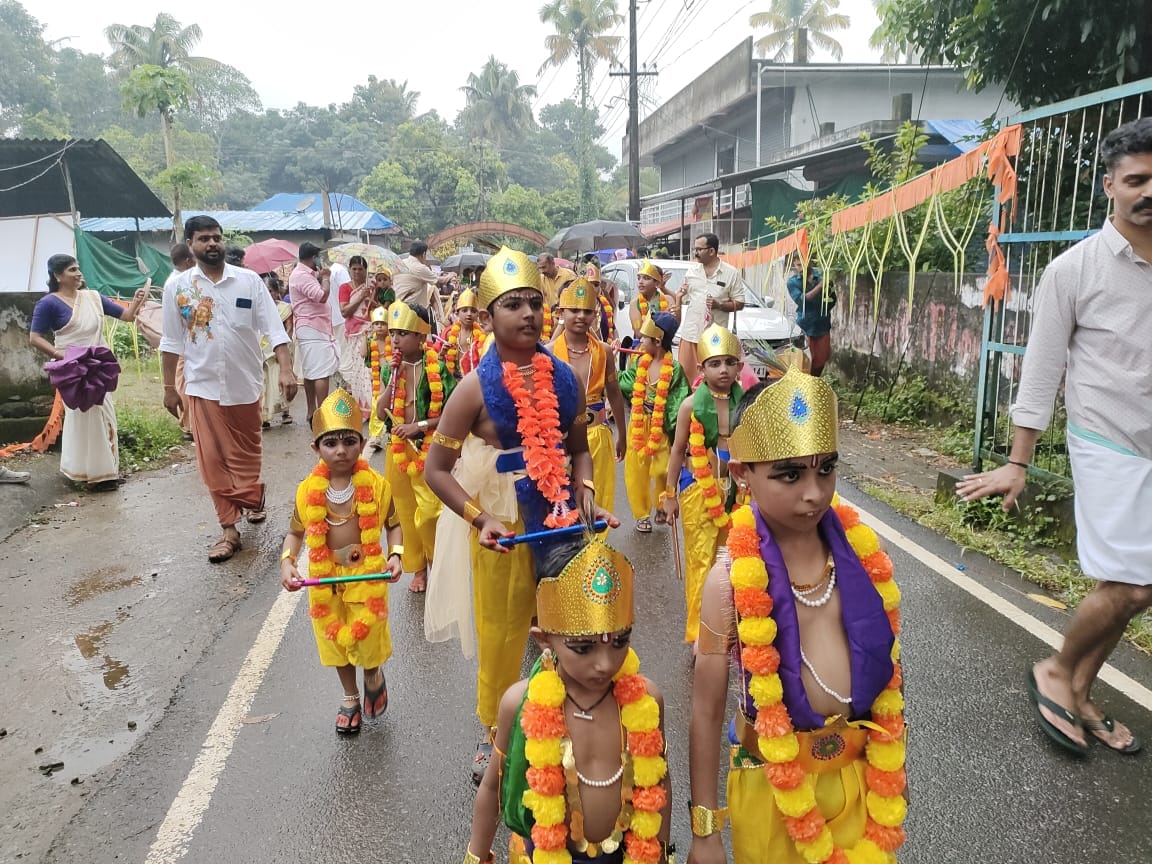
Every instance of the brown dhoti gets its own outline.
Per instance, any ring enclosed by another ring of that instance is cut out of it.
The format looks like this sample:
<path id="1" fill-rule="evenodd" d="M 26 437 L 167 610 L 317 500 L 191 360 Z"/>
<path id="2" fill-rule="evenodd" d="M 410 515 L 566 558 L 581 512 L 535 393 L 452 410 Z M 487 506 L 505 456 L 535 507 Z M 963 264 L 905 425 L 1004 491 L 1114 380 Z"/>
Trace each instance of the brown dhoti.
<path id="1" fill-rule="evenodd" d="M 262 443 L 260 400 L 246 405 L 221 406 L 218 402 L 188 395 L 188 415 L 195 441 L 200 475 L 212 497 L 220 526 L 231 526 L 241 519 L 241 509 L 263 509 L 264 485 L 260 480 Z"/>

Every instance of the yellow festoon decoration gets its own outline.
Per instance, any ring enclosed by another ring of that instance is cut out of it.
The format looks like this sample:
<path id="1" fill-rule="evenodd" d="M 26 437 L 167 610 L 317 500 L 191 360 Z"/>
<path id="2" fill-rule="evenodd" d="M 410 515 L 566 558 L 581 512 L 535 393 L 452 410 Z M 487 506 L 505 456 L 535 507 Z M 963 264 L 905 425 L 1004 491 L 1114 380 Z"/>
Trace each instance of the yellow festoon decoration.
<path id="1" fill-rule="evenodd" d="M 747 464 L 778 461 L 838 451 L 838 428 L 836 395 L 828 383 L 792 367 L 783 377 L 763 390 L 752 404 L 745 408 L 741 421 L 728 440 L 731 460 Z"/>
<path id="2" fill-rule="evenodd" d="M 525 288 L 541 291 L 540 276 L 537 266 L 526 254 L 503 246 L 498 252 L 489 259 L 480 277 L 478 294 L 479 308 L 487 311 L 493 302 L 504 294 Z"/>

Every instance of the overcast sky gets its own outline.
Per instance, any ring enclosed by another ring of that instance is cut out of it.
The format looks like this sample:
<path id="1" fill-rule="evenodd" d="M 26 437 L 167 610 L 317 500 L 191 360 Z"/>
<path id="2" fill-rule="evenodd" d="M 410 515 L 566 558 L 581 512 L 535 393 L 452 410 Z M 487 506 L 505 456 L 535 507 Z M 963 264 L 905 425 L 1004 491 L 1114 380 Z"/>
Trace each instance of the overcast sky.
<path id="1" fill-rule="evenodd" d="M 435 110 L 452 121 L 465 102 L 459 88 L 492 54 L 519 72 L 522 83 L 536 83 L 539 93 L 535 108 L 576 94 L 575 63 L 558 72 L 538 73 L 546 55 L 544 40 L 551 30 L 538 20 L 542 0 L 433 0 L 422 4 L 370 3 L 321 4 L 243 0 L 230 4 L 177 4 L 140 0 L 119 0 L 107 5 L 89 0 L 23 0 L 28 11 L 46 25 L 46 38 L 81 50 L 106 54 L 110 51 L 102 30 L 110 23 L 152 25 L 157 12 L 169 11 L 183 24 L 199 23 L 204 37 L 195 52 L 234 65 L 248 76 L 267 107 L 287 108 L 301 101 L 315 105 L 346 102 L 355 86 L 373 75 L 408 82 L 409 89 L 419 92 L 418 111 Z M 638 3 L 639 62 L 655 62 L 661 74 L 650 84 L 656 105 L 668 99 L 750 34 L 749 15 L 767 8 L 769 0 L 649 0 Z M 593 93 L 603 123 L 610 129 L 603 142 L 617 156 L 626 119 L 625 78 L 609 78 L 607 65 L 595 69 Z M 867 40 L 878 23 L 871 0 L 841 0 L 839 9 L 851 18 L 851 29 L 834 35 L 844 47 L 844 61 L 876 60 Z M 616 31 L 623 38 L 621 58 L 627 61 L 627 20 Z M 626 20 L 628 0 L 616 0 Z M 816 53 L 814 60 L 831 58 Z"/>

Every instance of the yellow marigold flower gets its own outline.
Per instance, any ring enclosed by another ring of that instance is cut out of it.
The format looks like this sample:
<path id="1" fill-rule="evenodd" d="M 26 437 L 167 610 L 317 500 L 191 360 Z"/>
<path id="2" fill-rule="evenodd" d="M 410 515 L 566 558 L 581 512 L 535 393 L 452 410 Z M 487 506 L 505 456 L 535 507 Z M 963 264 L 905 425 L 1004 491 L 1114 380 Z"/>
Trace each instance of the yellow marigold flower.
<path id="1" fill-rule="evenodd" d="M 781 701 L 783 695 L 782 688 L 782 683 L 779 675 L 775 673 L 767 676 L 757 675 L 752 676 L 748 686 L 748 691 L 757 706 L 768 706 Z"/>
<path id="2" fill-rule="evenodd" d="M 906 816 L 907 808 L 907 803 L 902 795 L 892 796 L 882 796 L 870 790 L 867 795 L 867 809 L 872 818 L 880 825 L 888 827 L 896 827 L 902 824 Z"/>
<path id="3" fill-rule="evenodd" d="M 325 536 L 321 535 L 305 534 L 305 543 L 310 548 L 318 548 L 325 545 L 326 541 Z"/>
<path id="4" fill-rule="evenodd" d="M 369 516 L 377 514 L 377 505 L 373 502 L 365 502 L 357 504 L 357 514 L 360 516 Z"/>
<path id="5" fill-rule="evenodd" d="M 661 815 L 657 812 L 642 812 L 635 812 L 631 820 L 631 829 L 635 835 L 643 839 L 648 839 L 656 837 L 660 829 L 661 823 Z"/>
<path id="6" fill-rule="evenodd" d="M 328 480 L 320 477 L 312 476 L 307 480 L 307 491 L 318 492 L 323 492 L 328 485 Z"/>
<path id="7" fill-rule="evenodd" d="M 890 580 L 884 582 L 876 583 L 875 587 L 878 593 L 881 597 L 886 611 L 891 611 L 899 606 L 901 595 L 899 588 L 894 580 Z"/>
<path id="8" fill-rule="evenodd" d="M 738 625 L 738 633 L 740 641 L 745 645 L 771 645 L 775 639 L 777 632 L 777 626 L 775 621 L 770 618 L 752 618 L 741 620 Z"/>
<path id="9" fill-rule="evenodd" d="M 897 690 L 883 690 L 872 705 L 872 714 L 879 716 L 893 716 L 903 711 L 905 703 L 902 694 Z"/>
<path id="10" fill-rule="evenodd" d="M 900 658 L 900 654 L 901 648 L 898 636 L 894 641 L 890 656 L 893 662 L 899 662 Z"/>
<path id="11" fill-rule="evenodd" d="M 313 523 L 322 521 L 326 517 L 327 513 L 326 508 L 322 506 L 306 506 L 305 510 L 304 519 L 305 523 Z"/>
<path id="12" fill-rule="evenodd" d="M 646 695 L 635 702 L 624 706 L 620 710 L 621 721 L 626 730 L 630 732 L 648 732 L 659 728 L 659 705 L 652 696 Z"/>
<path id="13" fill-rule="evenodd" d="M 812 842 L 795 841 L 795 847 L 808 864 L 820 864 L 831 856 L 834 850 L 834 839 L 829 828 L 825 827 L 819 836 Z"/>
<path id="14" fill-rule="evenodd" d="M 705 446 L 705 436 L 700 433 L 692 433 L 689 437 L 689 444 L 697 446 Z"/>
<path id="15" fill-rule="evenodd" d="M 557 672 L 549 670 L 543 670 L 531 678 L 529 682 L 527 695 L 529 700 L 551 707 L 558 707 L 564 702 L 566 690 L 562 680 Z"/>
<path id="16" fill-rule="evenodd" d="M 667 765 L 664 757 L 644 757 L 638 756 L 633 758 L 633 774 L 635 786 L 653 786 L 659 784 L 667 774 Z"/>
<path id="17" fill-rule="evenodd" d="M 348 650 L 356 641 L 352 634 L 351 627 L 346 625 L 339 630 L 335 641 L 341 647 Z"/>
<path id="18" fill-rule="evenodd" d="M 532 811 L 535 822 L 545 827 L 560 824 L 566 819 L 566 801 L 564 795 L 548 796 L 541 795 L 530 788 L 523 793 L 523 803 Z"/>
<path id="19" fill-rule="evenodd" d="M 900 770 L 905 765 L 905 744 L 901 741 L 884 742 L 873 739 L 868 742 L 866 748 L 867 762 L 879 770 L 892 772 Z"/>
<path id="20" fill-rule="evenodd" d="M 862 559 L 880 550 L 878 537 L 874 531 L 866 525 L 860 524 L 846 531 L 846 536 L 856 555 Z"/>
<path id="21" fill-rule="evenodd" d="M 768 573 L 762 560 L 757 558 L 737 558 L 732 563 L 730 574 L 730 583 L 734 591 L 751 588 L 761 590 L 766 589 L 768 582 Z"/>
<path id="22" fill-rule="evenodd" d="M 561 764 L 561 754 L 560 741 L 557 737 L 552 739 L 527 739 L 525 743 L 525 755 L 530 765 L 534 767 L 544 767 Z"/>
<path id="23" fill-rule="evenodd" d="M 371 486 L 373 478 L 371 471 L 362 470 L 354 472 L 352 479 L 352 483 L 356 486 Z"/>
<path id="24" fill-rule="evenodd" d="M 632 648 L 629 648 L 627 656 L 619 671 L 613 676 L 613 680 L 617 680 L 632 675 L 637 674 L 639 670 L 639 661 L 638 656 Z"/>
<path id="25" fill-rule="evenodd" d="M 383 534 L 380 529 L 373 529 L 362 532 L 361 538 L 362 542 L 366 544 L 379 543 Z"/>
<path id="26" fill-rule="evenodd" d="M 803 816 L 816 806 L 815 794 L 812 784 L 806 781 L 794 790 L 773 789 L 774 798 L 778 809 L 783 815 L 798 818 Z"/>
<path id="27" fill-rule="evenodd" d="M 322 562 L 310 562 L 308 570 L 309 577 L 314 578 L 321 578 L 332 575 L 334 568 L 330 561 Z"/>
<path id="28" fill-rule="evenodd" d="M 772 738 L 758 737 L 758 745 L 761 753 L 767 761 L 778 764 L 789 762 L 796 758 L 799 752 L 799 742 L 794 732 Z"/>
<path id="29" fill-rule="evenodd" d="M 872 841 L 863 837 L 854 848 L 848 848 L 844 850 L 850 864 L 891 864 L 896 857 L 885 852 Z"/>
<path id="30" fill-rule="evenodd" d="M 532 858 L 533 864 L 572 864 L 572 858 L 570 853 L 566 849 L 562 850 L 545 850 L 535 849 Z"/>

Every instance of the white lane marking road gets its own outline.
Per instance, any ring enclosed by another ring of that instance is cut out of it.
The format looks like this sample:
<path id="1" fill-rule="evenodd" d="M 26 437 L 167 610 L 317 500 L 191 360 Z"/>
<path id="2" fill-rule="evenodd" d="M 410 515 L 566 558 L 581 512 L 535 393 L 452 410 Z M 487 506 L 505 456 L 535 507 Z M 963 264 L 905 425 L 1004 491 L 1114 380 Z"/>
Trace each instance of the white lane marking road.
<path id="1" fill-rule="evenodd" d="M 841 496 L 843 500 L 859 511 L 862 519 L 882 537 L 898 547 L 955 585 L 1053 648 L 1059 651 L 1063 638 L 1059 632 L 976 581 L 864 509 Z M 1147 711 L 1152 711 L 1152 690 L 1107 663 L 1102 668 L 1098 677 Z"/>
<path id="2" fill-rule="evenodd" d="M 172 804 L 149 850 L 145 864 L 173 864 L 184 856 L 193 834 L 202 820 L 246 715 L 280 644 L 286 628 L 304 592 L 282 592 L 274 602 L 219 712 L 209 730 L 196 760 Z"/>

